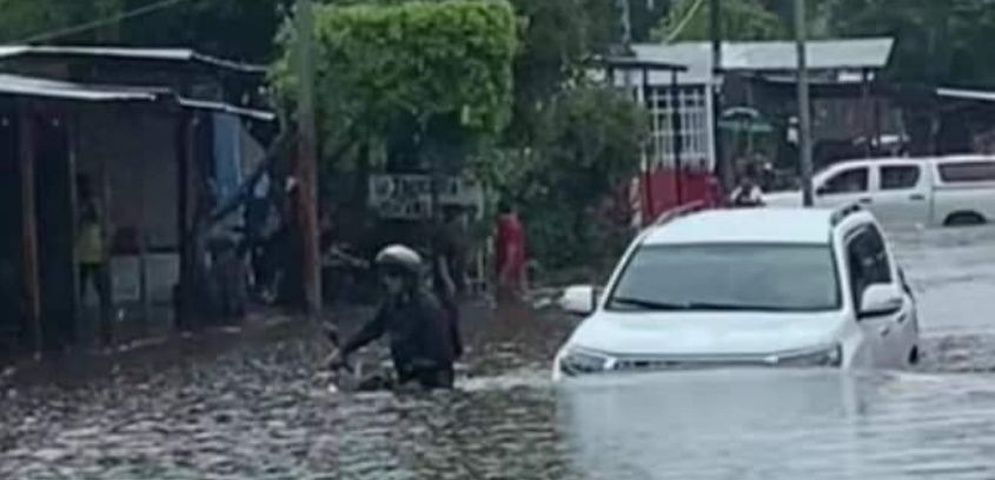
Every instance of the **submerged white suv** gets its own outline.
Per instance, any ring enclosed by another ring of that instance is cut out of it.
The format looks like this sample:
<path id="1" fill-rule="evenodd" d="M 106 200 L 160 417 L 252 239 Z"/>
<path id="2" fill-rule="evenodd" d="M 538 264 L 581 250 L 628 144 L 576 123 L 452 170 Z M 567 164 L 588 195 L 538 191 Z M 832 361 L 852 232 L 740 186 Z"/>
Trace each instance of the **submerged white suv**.
<path id="1" fill-rule="evenodd" d="M 915 301 L 874 216 L 856 204 L 839 210 L 787 208 L 772 208 L 690 211 L 673 216 L 644 231 L 626 251 L 605 289 L 581 285 L 568 288 L 559 302 L 564 309 L 586 317 L 557 355 L 554 364 L 554 379 L 603 372 L 746 366 L 873 368 L 901 368 L 918 361 L 918 321 Z"/>

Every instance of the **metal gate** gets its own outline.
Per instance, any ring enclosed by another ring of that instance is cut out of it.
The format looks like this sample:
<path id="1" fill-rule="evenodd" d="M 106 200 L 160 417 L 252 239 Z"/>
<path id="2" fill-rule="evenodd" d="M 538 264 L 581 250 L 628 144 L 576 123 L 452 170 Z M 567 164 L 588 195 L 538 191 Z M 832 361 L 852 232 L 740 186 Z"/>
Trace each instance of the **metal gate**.
<path id="1" fill-rule="evenodd" d="M 648 98 L 644 102 L 651 115 L 651 137 L 647 155 L 650 169 L 662 168 L 677 169 L 677 155 L 679 155 L 681 169 L 699 172 L 712 172 L 714 168 L 714 145 L 712 123 L 712 98 L 705 85 L 680 85 L 673 87 L 669 86 L 651 86 L 646 89 Z M 680 138 L 680 153 L 676 152 L 675 136 Z M 675 124 L 675 109 L 679 121 Z M 677 88 L 677 94 L 673 96 L 673 88 Z"/>

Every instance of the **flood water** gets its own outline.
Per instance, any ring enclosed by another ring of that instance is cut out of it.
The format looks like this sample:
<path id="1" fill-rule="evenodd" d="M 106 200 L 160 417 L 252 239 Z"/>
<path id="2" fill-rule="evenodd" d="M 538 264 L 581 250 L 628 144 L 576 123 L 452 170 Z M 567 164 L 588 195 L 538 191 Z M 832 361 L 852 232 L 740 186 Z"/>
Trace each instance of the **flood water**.
<path id="1" fill-rule="evenodd" d="M 333 395 L 314 367 L 328 347 L 304 333 L 144 370 L 141 365 L 123 366 L 117 373 L 68 387 L 42 384 L 0 387 L 0 478 L 23 479 L 303 479 L 684 479 L 995 478 L 995 321 L 988 312 L 995 310 L 995 229 L 899 233 L 890 235 L 919 298 L 925 350 L 924 364 L 915 371 L 845 374 L 829 371 L 732 370 L 591 378 L 558 387 L 548 382 L 548 363 L 574 321 L 559 315 L 506 311 L 470 330 L 472 348 L 458 392 L 423 395 L 380 393 Z"/>

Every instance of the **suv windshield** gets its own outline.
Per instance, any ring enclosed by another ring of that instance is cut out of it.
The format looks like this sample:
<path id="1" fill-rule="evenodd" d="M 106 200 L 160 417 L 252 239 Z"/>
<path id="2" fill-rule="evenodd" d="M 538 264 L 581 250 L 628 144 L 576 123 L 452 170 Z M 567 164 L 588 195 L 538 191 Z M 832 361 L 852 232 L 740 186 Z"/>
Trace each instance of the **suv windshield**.
<path id="1" fill-rule="evenodd" d="M 709 244 L 705 245 L 671 245 L 643 247 L 636 252 L 625 268 L 608 304 L 609 310 L 754 310 L 777 311 L 821 311 L 834 310 L 840 308 L 840 295 L 831 247 L 825 245 L 764 244 Z"/>

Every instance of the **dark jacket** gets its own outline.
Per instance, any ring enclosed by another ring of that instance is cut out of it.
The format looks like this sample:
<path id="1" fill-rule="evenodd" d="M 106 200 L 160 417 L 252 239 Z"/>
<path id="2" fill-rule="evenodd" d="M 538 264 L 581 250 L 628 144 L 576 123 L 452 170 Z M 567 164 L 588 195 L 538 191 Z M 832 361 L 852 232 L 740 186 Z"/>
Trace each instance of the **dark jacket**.
<path id="1" fill-rule="evenodd" d="M 380 307 L 375 317 L 361 329 L 357 335 L 343 346 L 342 351 L 345 356 L 388 333 L 390 338 L 391 355 L 396 369 L 400 372 L 408 372 L 414 370 L 451 369 L 455 355 L 450 323 L 439 302 L 431 293 L 421 289 L 417 289 L 403 297 L 389 301 Z"/>

